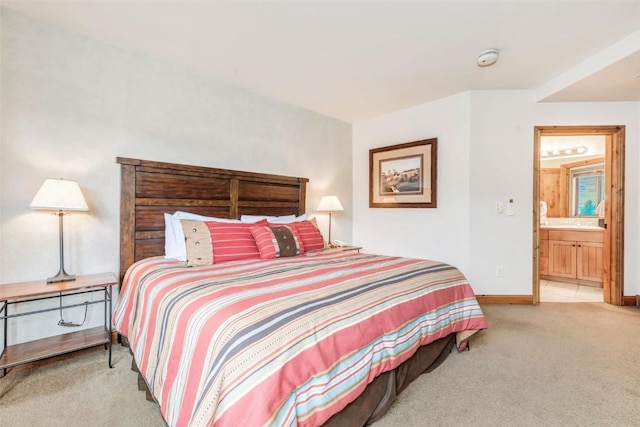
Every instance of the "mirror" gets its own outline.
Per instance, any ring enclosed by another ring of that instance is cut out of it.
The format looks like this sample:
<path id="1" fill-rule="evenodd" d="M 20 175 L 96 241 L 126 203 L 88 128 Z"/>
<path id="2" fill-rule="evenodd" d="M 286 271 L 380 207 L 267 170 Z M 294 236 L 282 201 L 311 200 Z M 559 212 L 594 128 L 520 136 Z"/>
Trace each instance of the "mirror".
<path id="1" fill-rule="evenodd" d="M 546 207 L 540 209 L 546 210 L 546 218 L 589 217 L 601 217 L 604 213 L 604 203 L 601 203 L 604 198 L 605 191 L 604 172 L 605 150 L 606 144 L 604 135 L 591 135 L 587 136 L 563 136 L 541 137 L 540 170 L 540 198 Z"/>

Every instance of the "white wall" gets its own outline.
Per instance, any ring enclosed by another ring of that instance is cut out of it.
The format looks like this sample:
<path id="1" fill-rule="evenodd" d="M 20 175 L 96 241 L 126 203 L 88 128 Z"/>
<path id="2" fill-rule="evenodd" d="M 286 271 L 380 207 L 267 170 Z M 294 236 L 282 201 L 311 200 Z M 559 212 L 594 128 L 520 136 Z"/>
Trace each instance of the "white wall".
<path id="1" fill-rule="evenodd" d="M 640 189 L 638 170 L 640 166 L 638 103 L 559 103 L 537 104 L 533 102 L 533 93 L 528 91 L 482 91 L 440 100 L 354 124 L 353 132 L 354 168 L 354 242 L 365 246 L 366 250 L 410 256 L 430 257 L 451 263 L 461 268 L 478 294 L 532 295 L 532 255 L 533 127 L 546 125 L 626 125 L 625 258 L 625 295 L 640 294 L 637 258 L 640 241 L 638 222 L 640 211 L 638 196 Z M 438 137 L 439 158 L 438 173 L 438 209 L 369 209 L 368 204 L 368 149 L 430 137 Z M 515 216 L 494 213 L 496 201 L 506 202 L 511 197 L 515 202 Z M 498 266 L 502 271 L 501 277 L 495 276 Z"/>
<path id="2" fill-rule="evenodd" d="M 469 210 L 470 186 L 469 165 L 470 117 L 469 112 L 470 96 L 466 93 L 354 124 L 353 133 L 353 198 L 354 244 L 363 246 L 366 252 L 436 259 L 453 264 L 467 271 L 469 262 Z M 425 139 L 438 137 L 437 208 L 420 209 L 414 208 L 369 208 L 369 149 Z"/>
<path id="3" fill-rule="evenodd" d="M 472 123 L 470 161 L 471 165 L 470 238 L 470 262 L 469 279 L 479 294 L 532 294 L 532 205 L 533 183 L 533 126 L 531 93 L 523 91 L 496 92 L 474 92 L 471 98 Z M 506 204 L 509 198 L 514 199 L 514 215 L 497 214 L 495 207 L 498 200 Z M 502 270 L 501 276 L 497 277 L 497 268 Z"/>
<path id="4" fill-rule="evenodd" d="M 2 126 L 0 137 L 0 282 L 8 282 L 44 279 L 56 273 L 58 268 L 58 226 L 56 217 L 29 209 L 29 204 L 44 179 L 61 177 L 78 180 L 91 211 L 65 217 L 65 254 L 68 273 L 119 272 L 119 168 L 115 160 L 117 156 L 306 177 L 310 179 L 307 196 L 307 212 L 313 214 L 321 196 L 329 193 L 338 195 L 346 210 L 334 216 L 333 237 L 351 241 L 351 167 L 351 125 L 331 118 L 252 94 L 231 85 L 209 79 L 186 70 L 30 19 L 6 9 L 1 9 L 1 94 Z M 12 321 L 9 342 L 20 342 L 62 331 L 54 314 L 22 317 L 19 330 Z M 69 311 L 70 320 L 79 320 L 82 309 Z M 97 306 L 89 326 L 101 323 Z M 326 214 L 317 214 L 321 227 L 328 225 Z"/>

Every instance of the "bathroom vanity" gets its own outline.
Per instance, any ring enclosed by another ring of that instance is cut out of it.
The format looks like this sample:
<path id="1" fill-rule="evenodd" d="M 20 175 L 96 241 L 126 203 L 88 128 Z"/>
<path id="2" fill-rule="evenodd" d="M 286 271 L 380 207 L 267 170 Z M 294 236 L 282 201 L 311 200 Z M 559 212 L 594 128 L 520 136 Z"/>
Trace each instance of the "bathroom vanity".
<path id="1" fill-rule="evenodd" d="M 591 226 L 580 226 L 562 225 L 546 226 L 542 225 L 540 229 L 540 278 L 544 279 L 598 286 L 602 287 L 603 233 L 602 228 Z"/>

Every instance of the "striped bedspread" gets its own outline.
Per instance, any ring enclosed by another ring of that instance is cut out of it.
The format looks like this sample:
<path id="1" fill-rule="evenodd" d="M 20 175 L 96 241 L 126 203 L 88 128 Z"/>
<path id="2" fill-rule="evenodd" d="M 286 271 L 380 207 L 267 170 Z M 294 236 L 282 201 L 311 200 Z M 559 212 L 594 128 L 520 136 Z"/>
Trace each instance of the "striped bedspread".
<path id="1" fill-rule="evenodd" d="M 418 347 L 453 333 L 463 334 L 457 345 L 462 350 L 470 333 L 487 327 L 484 316 L 465 277 L 455 267 L 434 261 L 330 251 L 306 256 L 265 261 L 239 261 L 210 266 L 189 268 L 179 261 L 151 258 L 136 263 L 127 272 L 114 315 L 114 323 L 119 333 L 128 337 L 135 360 L 160 408 L 163 417 L 170 426 L 319 426 L 357 397 L 377 375 L 396 367 L 411 356 Z"/>

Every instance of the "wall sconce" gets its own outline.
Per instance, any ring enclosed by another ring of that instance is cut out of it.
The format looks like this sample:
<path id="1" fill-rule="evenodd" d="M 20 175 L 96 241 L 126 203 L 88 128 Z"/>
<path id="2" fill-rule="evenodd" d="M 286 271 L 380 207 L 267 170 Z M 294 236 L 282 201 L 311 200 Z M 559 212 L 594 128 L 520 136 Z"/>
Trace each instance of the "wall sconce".
<path id="1" fill-rule="evenodd" d="M 586 154 L 588 152 L 588 148 L 584 146 L 578 146 L 576 147 L 559 148 L 555 148 L 548 150 L 541 150 L 541 158 L 555 158 L 582 155 Z"/>
<path id="2" fill-rule="evenodd" d="M 329 226 L 328 241 L 331 246 L 331 234 L 332 212 L 335 211 L 343 211 L 344 209 L 339 200 L 336 196 L 323 196 L 321 199 L 317 208 L 317 211 L 322 212 L 329 212 Z"/>
<path id="3" fill-rule="evenodd" d="M 30 204 L 31 209 L 44 210 L 58 210 L 57 214 L 59 218 L 59 247 L 60 265 L 59 272 L 54 276 L 47 279 L 47 283 L 52 283 L 75 280 L 77 276 L 68 274 L 64 270 L 63 228 L 63 219 L 64 211 L 89 211 L 88 207 L 77 182 L 72 180 L 58 179 L 46 179 Z"/>

